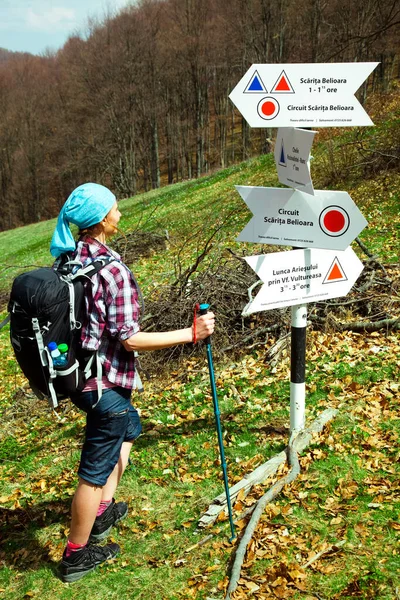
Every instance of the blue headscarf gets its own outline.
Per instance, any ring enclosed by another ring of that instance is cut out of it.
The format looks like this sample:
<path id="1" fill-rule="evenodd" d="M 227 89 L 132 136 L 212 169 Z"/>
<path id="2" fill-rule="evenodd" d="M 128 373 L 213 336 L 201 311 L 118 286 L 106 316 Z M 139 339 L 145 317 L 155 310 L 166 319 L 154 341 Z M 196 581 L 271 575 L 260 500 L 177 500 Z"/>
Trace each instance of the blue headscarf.
<path id="1" fill-rule="evenodd" d="M 76 224 L 81 230 L 92 226 L 102 221 L 116 202 L 116 198 L 112 192 L 107 188 L 101 185 L 94 183 L 85 183 L 74 190 L 70 195 L 66 201 L 60 212 L 55 230 L 51 241 L 50 250 L 51 254 L 56 258 L 62 254 L 62 253 L 75 250 L 75 242 L 68 223 Z"/>

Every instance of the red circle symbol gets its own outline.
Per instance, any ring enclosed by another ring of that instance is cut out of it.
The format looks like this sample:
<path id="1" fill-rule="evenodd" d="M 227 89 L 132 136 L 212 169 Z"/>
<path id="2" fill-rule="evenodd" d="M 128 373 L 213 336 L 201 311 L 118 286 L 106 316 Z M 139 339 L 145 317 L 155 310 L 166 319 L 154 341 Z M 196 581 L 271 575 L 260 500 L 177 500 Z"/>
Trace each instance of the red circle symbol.
<path id="1" fill-rule="evenodd" d="M 345 218 L 341 211 L 335 210 L 331 210 L 325 214 L 323 220 L 325 228 L 331 232 L 336 233 L 343 229 L 345 222 Z"/>
<path id="2" fill-rule="evenodd" d="M 262 112 L 265 116 L 270 118 L 273 113 L 275 112 L 276 108 L 274 103 L 268 100 L 262 104 L 261 109 Z"/>
<path id="3" fill-rule="evenodd" d="M 261 99 L 257 106 L 257 110 L 260 117 L 266 120 L 270 120 L 274 118 L 278 115 L 280 108 L 278 101 L 272 97 L 266 97 Z"/>
<path id="4" fill-rule="evenodd" d="M 336 206 L 328 206 L 320 213 L 319 222 L 320 226 L 323 232 L 330 236 L 335 237 L 341 236 L 348 230 L 350 223 L 350 219 L 348 214 L 342 207 Z"/>

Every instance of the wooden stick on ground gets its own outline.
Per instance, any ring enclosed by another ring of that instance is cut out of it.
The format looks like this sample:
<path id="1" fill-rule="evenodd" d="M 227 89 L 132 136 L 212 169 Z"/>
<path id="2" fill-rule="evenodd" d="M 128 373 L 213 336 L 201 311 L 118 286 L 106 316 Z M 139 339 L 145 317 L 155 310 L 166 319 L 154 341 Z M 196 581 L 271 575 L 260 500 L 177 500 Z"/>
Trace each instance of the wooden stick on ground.
<path id="1" fill-rule="evenodd" d="M 327 548 L 319 552 L 308 561 L 304 564 L 302 566 L 303 570 L 309 566 L 318 560 L 324 555 L 332 551 L 332 550 L 341 548 L 346 542 L 346 540 L 343 540 L 331 545 Z"/>
<path id="2" fill-rule="evenodd" d="M 258 502 L 236 552 L 235 560 L 232 568 L 230 581 L 228 587 L 225 600 L 230 600 L 230 595 L 236 590 L 240 576 L 243 563 L 247 547 L 252 538 L 253 534 L 264 511 L 267 504 L 270 502 L 280 493 L 284 486 L 292 482 L 300 474 L 300 467 L 297 453 L 294 447 L 294 439 L 292 435 L 288 447 L 289 459 L 289 463 L 292 467 L 290 472 L 284 477 L 273 485 L 268 492 L 261 497 Z"/>
<path id="3" fill-rule="evenodd" d="M 200 540 L 195 544 L 186 549 L 185 548 L 185 553 L 188 553 L 197 548 L 203 545 L 208 541 L 213 538 L 213 534 L 210 534 Z"/>
<path id="4" fill-rule="evenodd" d="M 242 489 L 246 495 L 254 485 L 261 483 L 274 474 L 282 464 L 286 462 L 288 453 L 284 450 L 268 461 L 259 466 L 251 473 L 245 475 L 243 479 L 231 487 L 229 491 L 232 504 Z M 327 422 L 334 418 L 337 411 L 334 409 L 325 409 L 319 416 L 309 427 L 298 435 L 294 442 L 295 449 L 299 454 L 310 444 L 313 434 L 321 432 Z M 225 492 L 214 499 L 206 511 L 201 517 L 197 525 L 199 529 L 208 527 L 214 523 L 222 511 L 226 510 L 227 503 Z"/>

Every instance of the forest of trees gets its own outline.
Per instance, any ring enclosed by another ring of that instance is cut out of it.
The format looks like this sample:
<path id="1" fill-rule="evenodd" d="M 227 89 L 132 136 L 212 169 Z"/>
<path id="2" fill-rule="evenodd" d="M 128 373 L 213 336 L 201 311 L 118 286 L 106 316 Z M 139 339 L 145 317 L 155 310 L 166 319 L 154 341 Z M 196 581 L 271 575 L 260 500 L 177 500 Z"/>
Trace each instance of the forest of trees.
<path id="1" fill-rule="evenodd" d="M 227 96 L 252 63 L 282 63 L 380 61 L 369 81 L 371 89 L 384 89 L 399 76 L 400 20 L 400 0 L 177 0 L 142 0 L 118 13 L 104 16 L 101 21 L 90 21 L 84 33 L 70 37 L 62 49 L 37 56 L 0 50 L 0 202 L 2 206 L 0 231 L 54 217 L 73 188 L 86 180 L 108 185 L 120 199 L 165 184 L 195 177 L 268 150 L 268 130 L 249 129 Z"/>

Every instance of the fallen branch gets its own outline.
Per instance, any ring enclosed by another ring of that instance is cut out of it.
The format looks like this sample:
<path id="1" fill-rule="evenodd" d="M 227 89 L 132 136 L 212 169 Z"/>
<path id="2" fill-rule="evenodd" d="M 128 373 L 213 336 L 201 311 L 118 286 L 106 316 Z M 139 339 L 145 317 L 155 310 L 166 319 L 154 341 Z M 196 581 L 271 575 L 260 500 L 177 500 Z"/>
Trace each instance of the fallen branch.
<path id="1" fill-rule="evenodd" d="M 365 244 L 361 241 L 359 237 L 356 237 L 355 240 L 356 242 L 363 251 L 371 260 L 371 262 L 375 262 L 375 264 L 379 266 L 380 269 L 384 272 L 388 279 L 388 275 L 386 270 L 384 266 L 377 260 L 377 256 L 372 253 Z"/>
<path id="2" fill-rule="evenodd" d="M 376 300 L 377 296 L 378 295 L 374 294 L 369 296 L 358 298 L 352 298 L 348 300 L 342 301 L 336 301 L 332 302 L 328 301 L 325 301 L 325 305 L 330 308 L 331 307 L 340 307 L 344 306 L 361 302 L 367 302 L 371 300 Z"/>
<path id="3" fill-rule="evenodd" d="M 230 581 L 228 587 L 225 600 L 229 600 L 232 593 L 236 590 L 240 576 L 243 563 L 247 547 L 263 513 L 267 504 L 273 500 L 282 490 L 284 486 L 289 484 L 296 479 L 300 472 L 300 467 L 297 453 L 294 446 L 295 438 L 292 436 L 289 442 L 288 449 L 288 461 L 292 468 L 288 474 L 272 486 L 268 492 L 259 499 L 236 552 L 235 560 L 232 568 Z"/>
<path id="4" fill-rule="evenodd" d="M 385 319 L 379 321 L 371 322 L 360 321 L 356 322 L 342 323 L 338 323 L 334 326 L 340 331 L 348 330 L 355 331 L 365 331 L 369 332 L 376 331 L 383 328 L 392 329 L 400 329 L 400 317 L 395 317 L 397 318 Z"/>
<path id="5" fill-rule="evenodd" d="M 278 363 L 280 355 L 284 350 L 288 348 L 288 341 L 291 334 L 289 332 L 276 341 L 271 348 L 267 351 L 266 357 L 269 361 L 270 367 L 274 367 Z"/>
<path id="6" fill-rule="evenodd" d="M 232 503 L 243 489 L 242 495 L 246 496 L 254 485 L 261 483 L 276 472 L 280 466 L 286 462 L 287 458 L 286 452 L 283 451 L 265 463 L 261 465 L 251 473 L 246 475 L 244 478 L 229 489 L 229 493 Z M 225 511 L 227 504 L 225 492 L 214 499 L 212 503 L 200 519 L 197 526 L 199 529 L 207 527 L 213 524 L 216 520 L 221 512 Z"/>
<path id="7" fill-rule="evenodd" d="M 241 490 L 245 497 L 252 487 L 263 482 L 277 471 L 280 466 L 286 462 L 288 453 L 284 450 L 258 467 L 229 489 L 230 498 L 232 505 Z M 300 454 L 309 444 L 314 434 L 321 432 L 326 423 L 334 417 L 337 412 L 335 409 L 327 409 L 306 429 L 298 434 L 294 443 L 295 450 Z M 201 517 L 197 526 L 200 529 L 205 528 L 213 524 L 217 519 L 220 513 L 226 509 L 227 504 L 225 491 L 213 500 L 206 511 Z"/>
<path id="8" fill-rule="evenodd" d="M 294 481 L 300 472 L 300 468 L 298 455 L 310 442 L 314 433 L 322 430 L 323 426 L 338 412 L 334 409 L 328 409 L 322 413 L 318 419 L 308 429 L 297 434 L 297 432 L 292 433 L 287 449 L 284 453 L 288 460 L 291 470 L 287 475 L 273 485 L 257 502 L 244 534 L 237 549 L 229 583 L 226 594 L 225 600 L 230 600 L 232 594 L 236 590 L 240 577 L 242 567 L 248 545 L 263 513 L 267 504 L 273 500 L 282 490 L 284 486 L 289 484 Z"/>
<path id="9" fill-rule="evenodd" d="M 331 545 L 327 548 L 319 552 L 309 560 L 309 561 L 302 565 L 303 570 L 304 569 L 308 567 L 315 562 L 324 555 L 332 551 L 333 550 L 341 548 L 346 542 L 346 539 Z"/>
<path id="10" fill-rule="evenodd" d="M 27 269 L 40 268 L 44 266 L 42 265 L 35 264 L 21 265 L 14 265 L 0 264 L 0 269 L 5 270 L 3 271 L 10 269 L 19 269 L 23 270 Z"/>
<path id="11" fill-rule="evenodd" d="M 253 332 L 247 336 L 241 339 L 236 343 L 231 345 L 224 348 L 223 348 L 221 352 L 225 352 L 234 348 L 238 346 L 240 346 L 249 341 L 255 337 L 265 333 L 269 333 L 278 329 L 283 326 L 280 324 L 276 324 L 260 329 L 259 329 Z"/>
<path id="12" fill-rule="evenodd" d="M 185 550 L 185 553 L 188 553 L 199 547 L 200 547 L 206 543 L 213 538 L 213 534 L 210 534 L 200 540 L 195 544 L 191 546 Z"/>
<path id="13" fill-rule="evenodd" d="M 331 327 L 338 331 L 363 331 L 370 332 L 377 331 L 381 329 L 391 329 L 396 330 L 400 328 L 400 317 L 395 317 L 390 319 L 384 319 L 377 321 L 367 321 L 345 322 L 338 322 L 332 319 L 330 319 L 329 323 Z M 310 315 L 309 320 L 314 323 L 319 324 L 326 324 L 326 318 L 322 318 L 315 315 Z"/>

